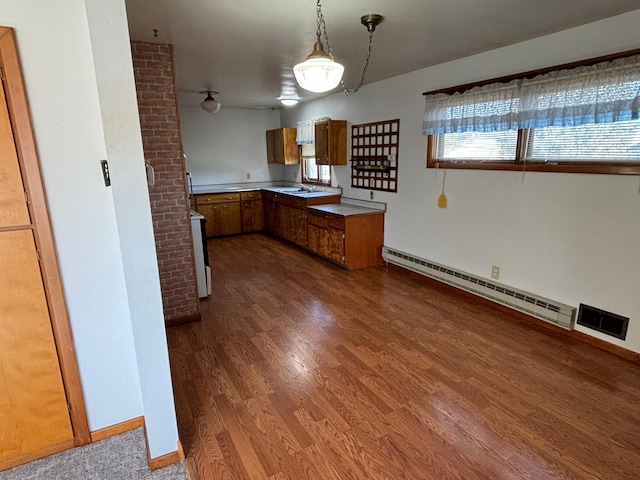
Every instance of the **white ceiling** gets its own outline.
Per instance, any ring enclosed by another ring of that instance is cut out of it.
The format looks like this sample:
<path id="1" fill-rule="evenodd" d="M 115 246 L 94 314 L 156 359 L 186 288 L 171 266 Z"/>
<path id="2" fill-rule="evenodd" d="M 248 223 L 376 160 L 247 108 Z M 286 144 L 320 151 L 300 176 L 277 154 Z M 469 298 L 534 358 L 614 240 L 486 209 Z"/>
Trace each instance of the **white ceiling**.
<path id="1" fill-rule="evenodd" d="M 315 0 L 126 0 L 131 40 L 174 44 L 177 84 L 181 103 L 196 105 L 205 98 L 197 92 L 207 89 L 220 91 L 215 97 L 226 107 L 281 107 L 278 99 L 286 89 L 294 89 L 302 101 L 322 96 L 304 91 L 295 84 L 291 68 L 311 52 L 315 38 Z M 324 0 L 322 4 L 332 49 L 337 60 L 345 66 L 345 81 L 348 87 L 355 87 L 360 77 L 368 45 L 368 32 L 360 23 L 360 16 L 370 13 L 383 14 L 384 20 L 375 33 L 372 59 L 365 84 L 470 55 L 544 35 L 639 8 L 638 0 Z M 158 36 L 154 37 L 153 29 L 158 29 Z"/>

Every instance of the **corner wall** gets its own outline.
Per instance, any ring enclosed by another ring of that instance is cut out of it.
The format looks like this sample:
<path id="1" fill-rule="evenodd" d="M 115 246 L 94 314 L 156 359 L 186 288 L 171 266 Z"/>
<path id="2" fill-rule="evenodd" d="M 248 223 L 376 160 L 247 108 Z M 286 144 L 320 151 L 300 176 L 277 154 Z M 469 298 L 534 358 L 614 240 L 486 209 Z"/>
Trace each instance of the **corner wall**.
<path id="1" fill-rule="evenodd" d="M 133 42 L 131 46 L 145 160 L 155 169 L 155 185 L 149 188 L 165 320 L 169 321 L 200 315 L 200 310 L 197 289 L 194 257 L 186 182 L 186 177 L 175 86 L 173 52 L 171 45 Z"/>
<path id="2" fill-rule="evenodd" d="M 145 421 L 145 427 L 150 457 L 155 458 L 176 451 L 178 438 L 159 277 L 149 196 L 146 178 L 132 63 L 124 0 L 86 0 L 99 97 L 110 169 L 118 235 L 120 241 L 131 321 Z"/>

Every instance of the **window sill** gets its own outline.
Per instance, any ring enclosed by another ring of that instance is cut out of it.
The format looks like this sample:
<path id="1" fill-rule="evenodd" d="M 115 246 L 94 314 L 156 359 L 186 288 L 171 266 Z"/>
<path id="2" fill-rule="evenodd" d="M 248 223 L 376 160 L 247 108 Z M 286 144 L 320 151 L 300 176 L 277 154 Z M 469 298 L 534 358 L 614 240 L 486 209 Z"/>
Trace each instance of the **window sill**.
<path id="1" fill-rule="evenodd" d="M 482 170 L 542 172 L 567 173 L 598 174 L 631 175 L 640 175 L 640 163 L 612 164 L 608 165 L 583 163 L 557 163 L 528 162 L 523 163 L 491 161 L 487 162 L 474 161 L 441 162 L 431 161 L 427 161 L 427 168 L 451 169 L 472 170 Z"/>

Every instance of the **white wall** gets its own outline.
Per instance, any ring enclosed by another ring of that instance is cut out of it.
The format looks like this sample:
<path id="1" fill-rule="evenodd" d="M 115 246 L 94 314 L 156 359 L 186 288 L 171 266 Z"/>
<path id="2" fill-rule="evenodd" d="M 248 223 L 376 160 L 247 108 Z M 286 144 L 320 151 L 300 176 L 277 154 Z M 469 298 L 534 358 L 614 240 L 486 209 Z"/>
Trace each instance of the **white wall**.
<path id="1" fill-rule="evenodd" d="M 100 29 L 95 18 L 95 51 L 92 51 L 89 23 L 84 0 L 68 0 L 61 9 L 59 2 L 4 0 L 0 12 L 0 24 L 15 28 L 26 87 L 73 334 L 90 429 L 97 430 L 147 413 L 149 361 L 166 348 L 157 338 L 158 298 L 156 272 L 149 264 L 155 244 L 149 234 L 149 221 L 139 161 L 141 145 L 133 118 L 135 108 L 129 52 L 124 53 L 125 30 L 122 0 L 110 8 L 109 20 L 116 23 Z M 175 450 L 176 436 L 169 435 L 170 443 L 153 436 L 151 452 L 154 457 L 168 451 L 165 446 L 172 442 L 171 452 Z M 114 186 L 105 188 L 99 162 L 107 157 L 112 162 Z M 171 388 L 164 373 L 154 380 L 164 392 Z M 167 400 L 161 396 L 159 401 L 170 423 L 174 411 L 167 411 Z M 140 265 L 134 266 L 130 259 L 136 253 L 140 254 Z M 113 53 L 105 54 L 103 47 L 113 41 Z M 99 14 L 98 1 L 90 2 L 94 14 Z M 151 332 L 148 342 L 141 339 L 141 332 Z M 124 110 L 119 114 L 112 108 L 111 101 Z M 129 202 L 133 208 L 127 211 L 124 206 Z M 140 280 L 144 285 L 127 285 Z M 132 164 L 126 163 L 125 157 L 132 159 Z M 98 89 L 96 73 L 101 83 Z M 118 126 L 116 118 L 124 121 Z"/>
<path id="2" fill-rule="evenodd" d="M 358 124 L 400 117 L 399 175 L 398 194 L 375 192 L 375 199 L 388 203 L 384 244 L 488 278 L 492 264 L 501 266 L 500 282 L 576 306 L 584 303 L 630 317 L 627 340 L 623 342 L 579 326 L 575 329 L 640 353 L 640 247 L 640 198 L 638 177 L 606 175 L 527 173 L 524 177 L 518 172 L 447 171 L 446 191 L 449 205 L 447 209 L 438 209 L 435 203 L 441 187 L 442 173 L 425 167 L 426 139 L 420 132 L 425 103 L 421 92 L 638 48 L 637 26 L 640 22 L 640 9 L 610 19 L 418 71 L 367 86 L 349 98 L 342 93 L 282 111 L 282 123 L 328 116 Z M 344 195 L 368 200 L 370 191 L 350 188 L 349 167 L 336 167 L 334 183 L 346 186 Z"/>
<path id="3" fill-rule="evenodd" d="M 184 151 L 187 156 L 187 168 L 191 175 L 194 186 L 256 182 L 277 181 L 282 180 L 284 170 L 292 167 L 279 165 L 267 165 L 265 130 L 280 128 L 280 115 L 278 110 L 242 109 L 222 107 L 219 112 L 212 114 L 202 111 L 199 106 L 185 105 L 181 102 L 180 112 Z M 251 179 L 246 179 L 248 172 Z"/>
<path id="4" fill-rule="evenodd" d="M 124 0 L 86 0 L 108 158 L 111 172 L 113 196 L 133 333 L 150 455 L 154 458 L 176 450 L 178 438 L 171 381 L 159 276 L 149 196 L 144 165 L 144 158 Z"/>

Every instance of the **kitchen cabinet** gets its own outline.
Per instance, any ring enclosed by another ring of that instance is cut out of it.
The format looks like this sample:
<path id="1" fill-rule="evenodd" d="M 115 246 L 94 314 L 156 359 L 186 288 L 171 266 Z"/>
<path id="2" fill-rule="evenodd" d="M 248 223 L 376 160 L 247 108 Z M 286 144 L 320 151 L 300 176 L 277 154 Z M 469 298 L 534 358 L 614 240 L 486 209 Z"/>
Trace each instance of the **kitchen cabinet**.
<path id="1" fill-rule="evenodd" d="M 308 248 L 315 253 L 350 269 L 355 269 L 382 264 L 381 252 L 384 238 L 384 212 L 380 212 L 362 215 L 355 215 L 345 216 L 333 214 L 311 208 L 308 212 Z"/>
<path id="2" fill-rule="evenodd" d="M 296 128 L 280 128 L 266 131 L 267 162 L 270 164 L 299 164 L 300 160 L 299 155 L 299 149 L 296 140 Z"/>
<path id="3" fill-rule="evenodd" d="M 307 224 L 307 206 L 311 205 L 332 204 L 339 203 L 340 199 L 340 195 L 332 195 L 308 197 L 306 198 L 294 195 L 266 191 L 263 192 L 264 204 L 264 213 L 265 229 L 271 233 L 298 245 L 306 248 L 308 231 Z"/>
<path id="4" fill-rule="evenodd" d="M 347 122 L 344 120 L 326 120 L 315 124 L 315 145 L 316 163 L 319 165 L 347 165 Z"/>
<path id="5" fill-rule="evenodd" d="M 278 226 L 277 209 L 278 207 L 277 202 L 278 194 L 270 191 L 263 192 L 263 204 L 264 226 L 265 230 L 275 235 L 277 234 Z"/>
<path id="6" fill-rule="evenodd" d="M 206 237 L 212 237 L 242 233 L 242 223 L 240 193 L 222 193 L 220 194 L 212 194 L 196 195 L 196 210 L 206 218 Z"/>
<path id="7" fill-rule="evenodd" d="M 257 191 L 251 192 L 241 192 L 240 196 L 241 202 L 242 232 L 245 233 L 260 231 L 262 230 L 264 225 L 263 202 L 261 192 Z"/>
<path id="8" fill-rule="evenodd" d="M 306 209 L 307 203 L 306 199 L 288 195 L 281 195 L 278 201 L 278 214 L 277 216 L 279 224 L 276 233 L 283 238 L 300 246 L 307 247 L 307 214 Z"/>

